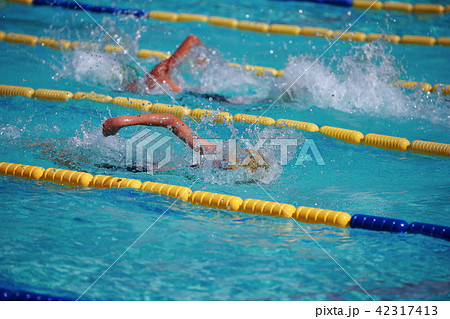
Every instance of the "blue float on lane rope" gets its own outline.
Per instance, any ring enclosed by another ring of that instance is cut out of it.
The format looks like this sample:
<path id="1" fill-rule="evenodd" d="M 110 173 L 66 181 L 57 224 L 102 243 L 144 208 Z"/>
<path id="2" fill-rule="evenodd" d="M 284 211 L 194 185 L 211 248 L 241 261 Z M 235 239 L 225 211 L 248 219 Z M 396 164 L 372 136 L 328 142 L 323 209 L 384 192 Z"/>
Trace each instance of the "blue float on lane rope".
<path id="1" fill-rule="evenodd" d="M 12 291 L 8 289 L 0 288 L 0 301 L 71 301 L 72 299 L 65 298 L 52 296 L 48 295 L 22 291 Z"/>
<path id="2" fill-rule="evenodd" d="M 432 237 L 439 238 L 450 241 L 450 227 L 431 224 L 416 222 L 412 222 L 409 226 L 406 231 L 408 233 L 420 234 Z"/>
<path id="3" fill-rule="evenodd" d="M 71 1 L 47 0 L 34 0 L 33 3 L 35 5 L 46 5 L 59 7 L 76 10 L 84 10 L 92 12 L 101 13 L 117 14 L 128 15 L 133 15 L 137 17 L 141 17 L 146 15 L 146 12 L 144 10 L 136 9 L 118 8 L 105 6 L 95 5 Z"/>
<path id="4" fill-rule="evenodd" d="M 378 231 L 386 231 L 390 232 L 397 233 L 405 232 L 408 227 L 408 223 L 403 220 L 374 216 L 357 214 L 356 214 L 351 217 L 350 226 L 352 228 L 357 228 Z"/>

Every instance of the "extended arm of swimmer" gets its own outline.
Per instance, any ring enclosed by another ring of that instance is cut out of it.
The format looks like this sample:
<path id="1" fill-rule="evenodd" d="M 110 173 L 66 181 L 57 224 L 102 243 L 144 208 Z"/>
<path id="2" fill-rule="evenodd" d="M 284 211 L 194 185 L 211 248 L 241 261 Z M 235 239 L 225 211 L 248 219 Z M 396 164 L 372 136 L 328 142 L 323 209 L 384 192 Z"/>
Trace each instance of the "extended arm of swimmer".
<path id="1" fill-rule="evenodd" d="M 196 135 L 196 132 L 181 120 L 171 114 L 167 113 L 152 114 L 148 112 L 148 114 L 125 116 L 121 116 L 107 119 L 103 124 L 103 135 L 106 136 L 115 135 L 121 128 L 129 126 L 139 125 L 156 126 L 169 128 L 173 133 L 186 143 L 193 149 L 200 147 L 200 153 L 214 151 L 216 146 Z"/>
<path id="2" fill-rule="evenodd" d="M 177 83 L 169 76 L 169 73 L 173 67 L 174 67 L 189 53 L 193 46 L 198 46 L 203 44 L 200 39 L 194 35 L 189 35 L 183 42 L 177 50 L 168 58 L 162 61 L 155 66 L 150 73 L 145 75 L 144 79 L 147 89 L 152 89 L 156 86 L 156 82 L 161 84 L 163 83 L 168 84 L 171 88 L 173 92 L 180 93 L 181 89 Z M 135 93 L 139 93 L 138 81 L 136 81 L 126 86 L 127 89 Z"/>

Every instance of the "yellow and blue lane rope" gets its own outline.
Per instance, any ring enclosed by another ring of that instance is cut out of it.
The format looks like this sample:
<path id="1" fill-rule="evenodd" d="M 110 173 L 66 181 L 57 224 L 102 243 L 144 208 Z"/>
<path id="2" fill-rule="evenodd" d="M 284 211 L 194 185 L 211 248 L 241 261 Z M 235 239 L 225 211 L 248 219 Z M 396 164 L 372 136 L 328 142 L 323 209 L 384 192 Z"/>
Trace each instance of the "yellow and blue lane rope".
<path id="1" fill-rule="evenodd" d="M 187 187 L 132 179 L 103 175 L 92 175 L 88 173 L 54 168 L 48 168 L 4 162 L 0 162 L 0 175 L 4 175 L 51 182 L 70 187 L 115 188 L 130 188 L 146 192 L 172 197 L 182 201 L 189 202 L 194 205 L 223 210 L 264 216 L 289 218 L 302 223 L 321 224 L 339 227 L 346 227 L 377 231 L 382 231 L 394 233 L 407 233 L 420 234 L 450 241 L 450 227 L 418 222 L 408 223 L 403 220 L 376 216 L 357 214 L 351 215 L 344 212 L 302 206 L 298 207 L 288 204 L 249 198 L 244 200 L 240 197 L 203 191 L 193 191 Z"/>
<path id="2" fill-rule="evenodd" d="M 405 35 L 401 36 L 393 34 L 387 35 L 383 35 L 378 33 L 348 32 L 345 33 L 340 30 L 333 30 L 323 27 L 313 27 L 282 24 L 270 24 L 262 22 L 243 20 L 240 21 L 233 18 L 210 16 L 201 14 L 166 12 L 164 11 L 152 11 L 148 12 L 138 9 L 127 9 L 86 4 L 72 1 L 48 0 L 8 0 L 6 1 L 28 5 L 45 5 L 76 10 L 82 10 L 101 13 L 133 15 L 137 17 L 146 17 L 152 19 L 174 22 L 184 22 L 189 21 L 206 22 L 214 26 L 233 28 L 246 31 L 265 33 L 273 33 L 326 38 L 337 38 L 343 41 L 373 41 L 381 39 L 391 43 L 408 44 L 427 45 L 431 46 L 435 45 L 450 46 L 450 37 L 444 36 L 436 38 L 435 37 L 418 35 Z M 444 12 L 450 11 L 448 5 Z M 373 2 L 368 1 L 370 7 Z"/>
<path id="3" fill-rule="evenodd" d="M 145 10 L 135 9 L 120 8 L 114 7 L 97 5 L 93 5 L 79 2 L 71 1 L 47 0 L 7 0 L 5 1 L 27 5 L 44 5 L 58 7 L 75 10 L 84 10 L 97 13 L 119 14 L 126 15 L 133 15 L 137 17 L 141 17 L 146 15 Z"/>
<path id="4" fill-rule="evenodd" d="M 407 2 L 390 1 L 364 0 L 275 0 L 278 1 L 286 1 L 311 2 L 321 4 L 326 4 L 344 7 L 353 7 L 361 9 L 365 9 L 369 8 L 373 10 L 402 11 L 404 12 L 442 14 L 450 12 L 450 5 L 436 4 L 430 4 L 418 3 L 414 4 Z M 45 5 L 66 8 L 76 10 L 84 10 L 92 12 L 101 13 L 119 14 L 134 15 L 138 17 L 146 16 L 147 12 L 143 10 L 137 9 L 118 8 L 108 6 L 94 5 L 72 1 L 50 0 L 8 0 L 6 1 L 28 5 Z"/>
<path id="5" fill-rule="evenodd" d="M 286 1 L 309 2 L 339 6 L 344 7 L 353 7 L 361 9 L 381 10 L 392 11 L 398 11 L 418 13 L 439 14 L 450 13 L 450 5 L 436 4 L 425 4 L 421 3 L 413 4 L 408 2 L 386 1 L 385 2 L 374 0 L 275 0 L 278 1 Z"/>

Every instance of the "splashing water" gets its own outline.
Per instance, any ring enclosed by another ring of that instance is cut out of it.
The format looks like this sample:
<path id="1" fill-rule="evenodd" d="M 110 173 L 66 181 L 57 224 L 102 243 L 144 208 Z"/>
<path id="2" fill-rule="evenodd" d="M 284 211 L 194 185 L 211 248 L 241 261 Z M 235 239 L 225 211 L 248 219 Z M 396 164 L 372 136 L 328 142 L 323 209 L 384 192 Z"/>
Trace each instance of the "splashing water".
<path id="1" fill-rule="evenodd" d="M 53 68 L 56 72 L 54 79 L 65 78 L 72 78 L 81 83 L 86 84 L 104 87 L 113 90 L 120 90 L 124 84 L 133 81 L 137 76 L 137 69 L 131 66 L 132 58 L 127 53 L 137 51 L 140 34 L 142 28 L 138 27 L 134 34 L 129 35 L 129 31 L 125 31 L 118 27 L 118 23 L 122 24 L 134 21 L 132 17 L 124 17 L 118 22 L 108 17 L 104 17 L 101 24 L 107 31 L 109 35 L 97 27 L 93 28 L 88 37 L 94 45 L 88 45 L 82 39 L 73 52 L 67 51 L 63 51 L 63 62 L 61 67 L 53 66 Z M 105 45 L 118 45 L 128 52 L 121 52 L 109 53 L 104 51 Z M 76 36 L 81 39 L 86 38 L 79 35 Z"/>
<path id="2" fill-rule="evenodd" d="M 85 82 L 87 81 L 95 85 L 99 85 L 113 89 L 119 89 L 124 80 L 124 66 L 114 57 L 109 54 L 94 51 L 90 52 L 85 52 L 81 50 L 77 50 L 73 56 L 72 64 L 74 76 L 74 79 L 79 82 Z"/>
<path id="3" fill-rule="evenodd" d="M 311 67 L 317 57 L 308 54 L 290 57 L 285 68 L 285 76 L 277 78 L 270 76 L 258 76 L 253 72 L 248 72 L 240 68 L 230 67 L 217 50 L 204 47 L 195 47 L 183 63 L 171 74 L 181 85 L 184 90 L 206 93 L 214 93 L 226 96 L 228 101 L 234 104 L 249 104 L 261 102 L 274 101 L 280 97 L 285 106 L 309 108 L 313 105 L 323 109 L 331 108 L 344 112 L 388 118 L 393 116 L 400 118 L 418 118 L 441 123 L 448 121 L 450 113 L 448 108 L 435 108 L 444 99 L 440 95 L 424 93 L 419 90 L 408 90 L 394 85 L 403 75 L 401 68 L 393 55 L 388 52 L 386 44 L 382 42 L 373 42 L 352 47 L 346 55 L 337 54 L 330 58 L 319 60 Z"/>
<path id="4" fill-rule="evenodd" d="M 100 163 L 102 162 L 117 165 L 124 164 L 126 139 L 118 135 L 106 138 L 103 136 L 102 129 L 98 127 L 94 128 L 86 128 L 84 124 L 74 137 L 68 138 L 67 143 L 79 152 L 88 152 L 90 157 L 95 159 L 96 162 Z"/>
<path id="5" fill-rule="evenodd" d="M 235 142 L 237 147 L 235 153 L 231 156 L 237 159 L 237 169 L 230 170 L 226 170 L 215 168 L 212 162 L 205 162 L 202 166 L 190 170 L 191 174 L 209 183 L 221 185 L 229 184 L 255 182 L 266 184 L 273 184 L 282 174 L 284 165 L 292 165 L 292 160 L 296 157 L 298 149 L 304 142 L 304 138 L 302 134 L 292 129 L 280 130 L 273 127 L 266 127 L 262 130 L 257 127 L 253 129 L 247 127 L 244 132 L 236 134 L 231 140 L 221 141 L 220 147 L 224 149 L 219 158 L 229 159 L 231 141 Z M 258 162 L 260 160 L 252 156 L 252 152 L 245 151 L 248 149 L 255 149 L 261 157 L 262 162 Z M 287 153 L 279 146 L 288 141 Z M 255 160 L 260 164 L 258 165 L 247 165 L 249 160 Z"/>
<path id="6" fill-rule="evenodd" d="M 181 64 L 171 71 L 171 75 L 184 91 L 222 95 L 232 104 L 249 104 L 274 101 L 280 97 L 284 107 L 307 108 L 314 106 L 325 109 L 330 108 L 344 112 L 381 117 L 416 118 L 424 119 L 437 123 L 446 123 L 450 117 L 449 107 L 436 107 L 444 98 L 439 95 L 404 89 L 393 85 L 402 75 L 401 68 L 393 55 L 387 52 L 387 46 L 382 42 L 374 42 L 352 47 L 346 55 L 336 54 L 330 58 L 324 57 L 311 66 L 317 57 L 308 54 L 290 57 L 285 68 L 285 76 L 277 78 L 270 76 L 258 76 L 253 72 L 248 72 L 243 69 L 229 66 L 217 50 L 202 46 L 194 47 Z M 60 75 L 74 78 L 80 82 L 106 87 L 115 90 L 123 89 L 123 84 L 137 78 L 137 71 L 128 64 L 130 58 L 121 53 L 102 53 L 104 45 L 111 42 L 100 30 L 94 32 L 101 44 L 93 49 L 79 48 L 70 55 L 70 62 L 64 65 Z M 127 48 L 137 48 L 137 42 L 140 37 L 139 32 L 133 37 L 123 32 L 110 20 L 106 20 L 109 24 L 109 28 L 117 41 Z M 146 94 L 164 94 L 162 89 L 156 87 Z"/>
<path id="7" fill-rule="evenodd" d="M 248 72 L 241 68 L 231 67 L 220 55 L 220 51 L 202 46 L 198 46 L 193 48 L 189 54 L 177 68 L 172 73 L 173 78 L 179 83 L 184 90 L 202 93 L 212 93 L 234 98 L 241 97 L 239 102 L 246 104 L 267 98 L 267 90 L 273 82 L 273 79 L 265 77 L 259 77 L 253 72 Z"/>
<path id="8" fill-rule="evenodd" d="M 116 136 L 105 138 L 102 133 L 100 128 L 90 129 L 83 128 L 77 132 L 75 136 L 67 138 L 47 138 L 36 143 L 39 153 L 38 157 L 56 163 L 62 167 L 68 169 L 93 171 L 105 164 L 111 167 L 125 168 L 125 149 L 126 139 Z"/>
<path id="9" fill-rule="evenodd" d="M 276 89 L 272 90 L 272 96 L 276 98 L 283 92 L 287 90 L 282 98 L 284 102 L 303 108 L 314 105 L 320 108 L 332 108 L 343 112 L 370 115 L 384 118 L 393 117 L 416 117 L 438 122 L 447 121 L 450 114 L 448 108 L 436 109 L 437 102 L 442 96 L 429 94 L 400 88 L 394 85 L 401 76 L 400 68 L 396 64 L 395 58 L 386 52 L 386 45 L 381 43 L 366 43 L 359 47 L 353 47 L 346 56 L 335 55 L 332 59 L 336 60 L 332 64 L 320 59 L 312 68 L 311 66 L 316 58 L 310 55 L 290 57 L 285 70 L 285 76 L 275 85 Z"/>

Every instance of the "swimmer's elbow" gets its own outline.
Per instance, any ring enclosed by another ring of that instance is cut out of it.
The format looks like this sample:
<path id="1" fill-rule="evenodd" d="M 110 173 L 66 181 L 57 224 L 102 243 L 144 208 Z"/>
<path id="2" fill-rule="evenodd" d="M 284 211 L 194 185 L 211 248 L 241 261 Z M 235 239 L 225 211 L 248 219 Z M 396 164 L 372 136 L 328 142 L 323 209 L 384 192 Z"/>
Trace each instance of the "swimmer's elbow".
<path id="1" fill-rule="evenodd" d="M 188 35 L 190 36 L 187 36 L 186 40 L 187 40 L 191 43 L 195 45 L 200 45 L 204 44 L 202 42 L 197 36 L 193 35 Z"/>

